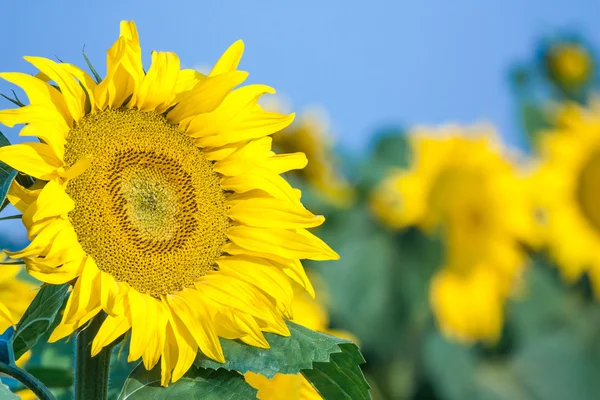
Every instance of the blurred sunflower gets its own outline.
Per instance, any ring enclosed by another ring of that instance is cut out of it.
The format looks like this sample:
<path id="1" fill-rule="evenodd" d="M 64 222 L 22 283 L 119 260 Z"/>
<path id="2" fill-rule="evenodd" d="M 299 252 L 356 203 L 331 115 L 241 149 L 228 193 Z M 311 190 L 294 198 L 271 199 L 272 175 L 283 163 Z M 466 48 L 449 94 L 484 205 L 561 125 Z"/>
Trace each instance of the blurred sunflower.
<path id="1" fill-rule="evenodd" d="M 354 188 L 339 171 L 334 159 L 331 139 L 329 135 L 329 124 L 324 112 L 315 110 L 309 110 L 302 115 L 296 123 L 273 136 L 274 145 L 283 152 L 301 152 L 307 155 L 308 163 L 304 169 L 296 171 L 314 188 L 315 192 L 331 205 L 341 208 L 347 208 L 351 206 L 355 198 Z"/>
<path id="2" fill-rule="evenodd" d="M 247 382 L 252 386 L 258 390 L 258 399 L 263 400 L 302 400 L 323 399 L 307 380 L 300 374 L 295 375 L 277 374 L 270 380 L 266 376 L 248 372 L 244 375 Z M 348 339 L 357 342 L 355 338 L 347 332 L 328 329 L 329 323 L 327 312 L 324 306 L 306 293 L 299 285 L 294 284 L 295 297 L 292 306 L 294 316 L 293 321 L 306 327 L 313 330 Z M 320 295 L 324 292 L 322 285 L 316 285 L 320 289 L 316 292 Z"/>
<path id="3" fill-rule="evenodd" d="M 561 87 L 568 89 L 574 89 L 579 87 L 589 81 L 594 69 L 592 56 L 586 47 L 579 43 L 575 42 L 560 41 L 552 44 L 545 50 L 544 59 L 547 73 L 551 80 Z"/>
<path id="4" fill-rule="evenodd" d="M 580 278 L 583 273 L 588 272 L 596 293 L 600 295 L 600 254 L 595 250 L 600 243 L 600 107 L 585 109 L 572 105 L 567 108 L 567 112 L 562 112 L 559 125 L 542 137 L 540 148 L 541 157 L 543 162 L 538 175 L 539 201 L 546 213 L 545 226 L 546 239 L 550 247 L 550 252 L 558 262 L 564 277 L 571 282 Z"/>
<path id="5" fill-rule="evenodd" d="M 22 213 L 31 243 L 24 249 L 9 255 L 24 260 L 30 275 L 50 284 L 74 283 L 62 320 L 49 339 L 55 341 L 70 335 L 102 311 L 108 314 L 92 343 L 92 356 L 122 335 L 130 331 L 129 362 L 141 358 L 147 370 L 161 362 L 162 386 L 178 380 L 191 366 L 198 350 L 216 361 L 225 361 L 218 337 L 240 339 L 250 345 L 268 348 L 263 332 L 290 335 L 283 318 L 290 318 L 293 293 L 289 277 L 314 294 L 299 259 L 338 259 L 337 254 L 305 228 L 320 226 L 325 218 L 311 214 L 300 202 L 300 195 L 279 174 L 306 166 L 306 157 L 302 153 L 275 155 L 271 150 L 271 134 L 291 124 L 294 116 L 264 111 L 257 103 L 260 96 L 275 90 L 265 85 L 250 85 L 234 90 L 248 75 L 236 70 L 245 46 L 239 40 L 224 53 L 207 76 L 193 70 L 183 70 L 175 53 L 153 52 L 151 68 L 144 72 L 137 30 L 133 22 L 122 22 L 120 37 L 107 52 L 107 76 L 98 83 L 76 66 L 36 57 L 25 58 L 41 71 L 37 78 L 23 73 L 3 73 L 1 77 L 24 88 L 31 104 L 22 108 L 0 111 L 0 121 L 6 125 L 26 124 L 20 135 L 39 137 L 40 141 L 0 148 L 0 160 L 42 182 L 42 188 L 26 188 L 15 182 L 11 187 L 11 201 Z"/>
<path id="6" fill-rule="evenodd" d="M 0 265 L 0 332 L 3 332 L 11 326 L 16 325 L 35 296 L 36 292 L 37 286 L 32 283 L 20 280 L 17 276 L 24 267 L 21 265 Z M 6 259 L 5 254 L 0 259 Z"/>
<path id="7" fill-rule="evenodd" d="M 15 326 L 29 306 L 36 294 L 37 285 L 21 280 L 17 276 L 23 269 L 23 265 L 0 265 L 0 332 L 3 332 L 11 326 Z M 17 361 L 17 365 L 22 367 L 26 364 L 32 354 L 28 351 Z M 0 256 L 0 261 L 4 261 L 7 257 L 3 252 Z"/>
<path id="8" fill-rule="evenodd" d="M 398 229 L 415 225 L 429 233 L 440 232 L 445 241 L 445 267 L 432 279 L 430 294 L 432 306 L 442 330 L 448 335 L 464 341 L 483 340 L 494 341 L 498 339 L 502 326 L 502 311 L 504 300 L 512 291 L 526 261 L 526 255 L 521 246 L 521 242 L 536 243 L 536 228 L 532 217 L 533 201 L 527 195 L 529 190 L 524 179 L 518 177 L 514 166 L 503 156 L 494 131 L 484 125 L 465 128 L 450 126 L 434 132 L 424 129 L 415 129 L 409 139 L 414 161 L 409 170 L 397 170 L 374 191 L 371 203 L 375 214 L 390 227 Z"/>

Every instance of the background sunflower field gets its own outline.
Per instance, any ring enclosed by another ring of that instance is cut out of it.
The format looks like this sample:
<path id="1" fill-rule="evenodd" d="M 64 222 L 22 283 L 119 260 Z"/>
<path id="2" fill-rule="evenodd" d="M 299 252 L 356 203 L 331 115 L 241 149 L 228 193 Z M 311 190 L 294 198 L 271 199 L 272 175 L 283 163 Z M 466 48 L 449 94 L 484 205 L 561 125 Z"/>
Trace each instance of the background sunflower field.
<path id="1" fill-rule="evenodd" d="M 114 21 L 134 17 L 147 42 L 160 47 L 174 44 L 185 66 L 203 71 L 208 62 L 195 54 L 214 55 L 224 45 L 242 37 L 250 50 L 243 66 L 256 73 L 250 79 L 271 82 L 282 94 L 262 104 L 265 108 L 297 113 L 295 123 L 272 137 L 278 152 L 304 152 L 309 160 L 306 169 L 285 174 L 294 187 L 301 188 L 305 207 L 327 218 L 316 233 L 342 257 L 339 261 L 305 262 L 317 295 L 316 301 L 301 296 L 294 304 L 294 323 L 357 342 L 367 362 L 362 366 L 374 399 L 509 400 L 600 398 L 600 27 L 600 3 L 592 1 L 510 1 L 483 4 L 473 1 L 411 5 L 387 1 L 282 4 L 273 2 L 198 5 L 191 1 L 128 3 L 109 1 L 101 8 L 70 1 L 36 7 L 8 4 L 8 27 L 15 37 L 2 43 L 1 72 L 22 68 L 22 53 L 78 59 L 81 48 L 105 49 Z M 72 343 L 38 345 L 20 361 L 59 398 L 72 398 Z M 245 377 L 263 399 L 310 399 L 316 395 L 302 376 L 278 374 L 272 381 L 248 372 Z M 30 283 L 5 282 L 0 275 L 0 300 L 17 310 L 32 298 Z M 116 398 L 130 370 L 125 358 L 126 348 L 113 349 L 109 397 Z M 27 242 L 23 228 L 9 220 L 2 222 L 0 245 L 7 250 L 21 249 Z M 0 308 L 1 330 L 19 321 L 18 317 Z M 2 81 L 3 107 L 19 95 Z M 18 142 L 15 130 L 2 128 L 7 137 Z M 93 64 L 102 65 L 101 51 L 94 51 Z M 13 390 L 21 389 L 14 381 L 1 380 Z M 0 216 L 15 214 L 13 210 L 4 210 Z"/>

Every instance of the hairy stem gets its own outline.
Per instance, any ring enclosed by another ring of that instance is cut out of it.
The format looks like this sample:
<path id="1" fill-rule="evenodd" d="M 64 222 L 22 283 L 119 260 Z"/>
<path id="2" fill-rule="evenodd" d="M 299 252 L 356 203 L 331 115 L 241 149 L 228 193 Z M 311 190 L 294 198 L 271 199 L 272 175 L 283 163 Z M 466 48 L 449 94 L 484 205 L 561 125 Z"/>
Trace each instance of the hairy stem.
<path id="1" fill-rule="evenodd" d="M 75 370 L 75 400 L 106 400 L 107 396 L 109 375 L 109 369 L 112 346 L 107 346 L 98 354 L 94 357 L 91 356 L 91 350 L 92 342 L 104 320 L 106 316 L 102 311 L 91 322 L 88 327 L 82 330 L 77 337 L 76 341 Z"/>
<path id="2" fill-rule="evenodd" d="M 36 378 L 24 370 L 19 368 L 15 366 L 8 365 L 0 362 L 0 372 L 8 375 L 17 380 L 33 392 L 39 399 L 44 400 L 55 400 L 55 398 L 48 388 Z"/>

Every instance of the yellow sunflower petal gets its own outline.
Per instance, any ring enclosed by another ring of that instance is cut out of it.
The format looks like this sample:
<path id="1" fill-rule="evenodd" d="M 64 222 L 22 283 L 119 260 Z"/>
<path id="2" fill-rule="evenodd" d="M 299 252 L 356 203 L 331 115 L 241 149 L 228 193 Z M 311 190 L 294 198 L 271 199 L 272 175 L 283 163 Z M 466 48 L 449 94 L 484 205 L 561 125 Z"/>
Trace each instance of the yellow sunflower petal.
<path id="1" fill-rule="evenodd" d="M 231 45 L 223 54 L 217 62 L 211 71 L 209 76 L 213 76 L 229 72 L 236 70 L 242 57 L 244 50 L 244 44 L 242 40 L 238 40 Z"/>
<path id="2" fill-rule="evenodd" d="M 143 79 L 137 94 L 137 106 L 140 110 L 145 111 L 156 110 L 156 112 L 163 112 L 165 107 L 157 107 L 167 102 L 174 96 L 174 92 L 180 68 L 179 58 L 174 53 L 162 52 L 152 52 L 152 65 Z"/>
<path id="3" fill-rule="evenodd" d="M 252 190 L 259 189 L 270 194 L 275 198 L 289 201 L 297 205 L 298 199 L 297 194 L 286 180 L 280 176 L 270 171 L 260 167 L 256 167 L 246 173 L 231 177 L 224 177 L 221 181 L 221 186 L 226 190 L 230 190 L 239 193 L 244 193 Z"/>
<path id="4" fill-rule="evenodd" d="M 207 113 L 197 115 L 191 118 L 187 127 L 187 132 L 190 136 L 199 138 L 221 134 L 231 131 L 236 123 L 250 114 L 262 95 L 275 93 L 274 89 L 266 85 L 254 84 L 238 88 L 232 91 L 214 111 Z"/>
<path id="5" fill-rule="evenodd" d="M 88 306 L 95 307 L 100 299 L 96 288 L 100 283 L 100 272 L 95 265 L 91 257 L 87 257 L 83 260 L 79 262 L 84 262 L 84 267 L 80 276 L 73 288 L 66 305 L 63 317 L 63 323 L 70 324 L 78 320 L 89 311 Z"/>
<path id="6" fill-rule="evenodd" d="M 48 59 L 40 57 L 23 57 L 51 79 L 56 82 L 64 97 L 67 107 L 70 112 L 72 117 L 75 122 L 79 121 L 85 113 L 85 104 L 86 96 L 84 91 L 77 81 L 73 79 L 71 74 L 60 64 Z"/>
<path id="7" fill-rule="evenodd" d="M 53 343 L 64 338 L 65 337 L 70 335 L 80 328 L 84 326 L 88 321 L 94 317 L 101 311 L 101 307 L 99 305 L 88 312 L 78 321 L 74 323 L 68 324 L 61 322 L 54 330 L 48 340 L 49 343 Z"/>
<path id="8" fill-rule="evenodd" d="M 269 158 L 263 166 L 264 167 L 278 174 L 281 174 L 293 170 L 302 169 L 307 166 L 308 160 L 304 153 L 292 153 L 290 154 L 286 154 L 276 155 Z"/>
<path id="9" fill-rule="evenodd" d="M 22 73 L 10 72 L 8 73 L 0 73 L 0 77 L 12 83 L 21 87 L 25 92 L 31 105 L 42 106 L 56 111 L 62 118 L 64 123 L 70 128 L 74 122 L 68 109 L 64 98 L 60 92 L 54 87 L 41 80 L 36 77 Z"/>
<path id="10" fill-rule="evenodd" d="M 64 147 L 68 129 L 63 119 L 59 116 L 57 112 L 45 106 L 29 105 L 16 109 L 4 110 L 0 111 L 0 123 L 10 127 L 20 124 L 28 124 L 20 132 L 20 136 L 32 136 L 40 138 L 50 146 L 59 160 L 62 160 L 64 153 Z"/>
<path id="11" fill-rule="evenodd" d="M 37 198 L 41 191 L 40 189 L 34 190 L 30 190 L 26 188 L 21 185 L 14 179 L 6 196 L 13 206 L 23 213 Z"/>
<path id="12" fill-rule="evenodd" d="M 8 146 L 0 147 L 0 160 L 17 170 L 36 178 L 46 180 L 50 180 L 58 175 L 56 171 L 63 163 L 54 154 L 50 146 L 42 143 L 24 143 Z"/>
<path id="13" fill-rule="evenodd" d="M 198 346 L 186 326 L 177 318 L 171 318 L 171 324 L 177 344 L 178 352 L 177 362 L 175 364 L 172 374 L 172 381 L 175 382 L 179 380 L 190 368 L 196 358 Z"/>
<path id="14" fill-rule="evenodd" d="M 232 125 L 229 131 L 215 135 L 196 139 L 196 144 L 200 147 L 217 147 L 232 143 L 259 138 L 278 132 L 291 124 L 295 118 L 295 114 L 291 114 L 287 115 L 259 110 L 256 110 L 247 117 Z"/>
<path id="15" fill-rule="evenodd" d="M 156 321 L 152 312 L 158 312 L 157 300 L 151 297 L 136 291 L 130 291 L 128 296 L 132 320 L 132 329 L 128 361 L 132 362 L 140 358 L 144 353 L 151 340 L 151 335 L 155 328 Z"/>
<path id="16" fill-rule="evenodd" d="M 272 253 L 285 258 L 295 259 L 334 260 L 340 257 L 330 249 L 322 247 L 324 243 L 314 237 L 308 237 L 303 234 L 283 229 L 263 228 L 258 228 L 242 226 L 234 226 L 229 229 L 228 234 L 229 239 L 234 243 L 244 248 L 253 249 L 260 252 L 268 253 Z"/>
<path id="17" fill-rule="evenodd" d="M 92 343 L 92 347 L 91 351 L 92 357 L 96 356 L 102 349 L 113 342 L 122 335 L 126 333 L 131 327 L 131 325 L 128 317 L 124 315 L 119 315 L 117 316 L 107 316 L 105 320 L 101 326 Z"/>
<path id="18" fill-rule="evenodd" d="M 168 114 L 168 119 L 175 122 L 179 122 L 194 115 L 214 111 L 232 89 L 242 83 L 248 76 L 247 72 L 238 71 L 234 71 L 207 78 L 201 81 L 191 90 L 181 97 L 178 104 Z"/>
<path id="19" fill-rule="evenodd" d="M 188 327 L 191 334 L 202 352 L 209 357 L 220 362 L 224 363 L 225 361 L 222 349 L 220 343 L 212 325 L 211 317 L 206 309 L 205 303 L 198 293 L 193 293 L 193 290 L 183 291 L 176 295 L 167 296 L 169 304 L 172 308 L 174 317 L 179 318 Z"/>
<path id="20" fill-rule="evenodd" d="M 36 210 L 32 218 L 33 222 L 50 217 L 66 216 L 68 212 L 72 211 L 74 209 L 75 205 L 73 201 L 66 193 L 62 187 L 55 181 L 49 181 L 43 189 L 42 189 L 36 202 Z"/>
<path id="21" fill-rule="evenodd" d="M 256 286 L 275 299 L 279 302 L 283 304 L 285 310 L 291 310 L 291 306 L 293 298 L 293 290 L 286 276 L 279 270 L 265 259 L 249 256 L 229 256 L 218 259 L 219 271 L 221 274 L 230 275 L 236 278 Z"/>
<path id="22" fill-rule="evenodd" d="M 309 211 L 299 205 L 294 205 L 287 201 L 271 198 L 253 198 L 255 199 L 241 200 L 236 202 L 229 210 L 229 215 L 233 220 L 249 226 L 269 228 L 307 228 L 319 226 L 325 221 L 324 216 L 316 216 Z"/>

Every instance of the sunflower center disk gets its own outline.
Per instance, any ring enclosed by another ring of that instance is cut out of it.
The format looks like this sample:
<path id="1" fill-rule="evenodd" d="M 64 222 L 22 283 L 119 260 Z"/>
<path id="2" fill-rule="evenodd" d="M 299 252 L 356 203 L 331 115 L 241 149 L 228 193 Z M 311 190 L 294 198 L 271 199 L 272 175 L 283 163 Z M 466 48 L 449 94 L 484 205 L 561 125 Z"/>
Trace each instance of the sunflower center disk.
<path id="1" fill-rule="evenodd" d="M 229 221 L 225 196 L 211 163 L 188 136 L 156 113 L 133 110 L 105 110 L 87 116 L 69 133 L 65 149 L 65 162 L 70 165 L 87 156 L 92 162 L 85 172 L 69 182 L 66 191 L 75 203 L 75 208 L 69 215 L 80 243 L 85 251 L 96 261 L 98 268 L 110 274 L 118 281 L 124 281 L 140 292 L 156 296 L 174 292 L 191 285 L 213 268 L 225 242 Z"/>
<path id="2" fill-rule="evenodd" d="M 600 207 L 597 206 L 600 204 L 600 151 L 591 156 L 587 163 L 583 167 L 579 176 L 576 192 L 576 197 L 581 210 L 583 214 L 593 228 L 600 231 Z"/>

